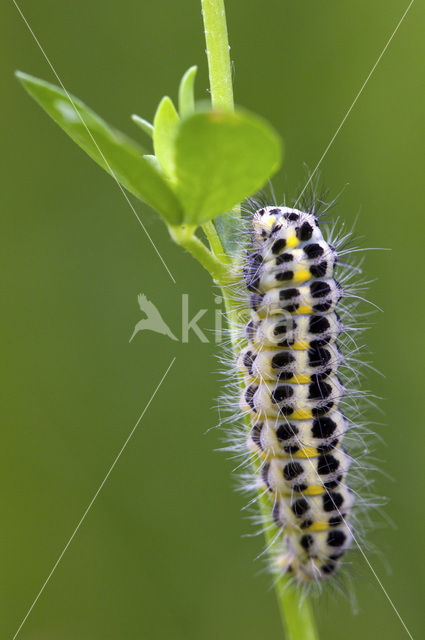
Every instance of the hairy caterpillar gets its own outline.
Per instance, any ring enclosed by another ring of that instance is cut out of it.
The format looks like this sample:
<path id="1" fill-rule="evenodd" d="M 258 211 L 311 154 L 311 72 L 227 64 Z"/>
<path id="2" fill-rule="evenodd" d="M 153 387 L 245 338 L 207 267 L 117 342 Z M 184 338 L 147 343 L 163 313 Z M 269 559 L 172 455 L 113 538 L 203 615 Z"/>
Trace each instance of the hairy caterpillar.
<path id="1" fill-rule="evenodd" d="M 335 246 L 325 240 L 315 214 L 285 207 L 267 206 L 256 210 L 252 217 L 252 226 L 244 273 L 245 286 L 249 296 L 250 318 L 243 329 L 248 345 L 239 352 L 237 365 L 244 378 L 244 388 L 240 398 L 240 408 L 248 414 L 251 426 L 247 444 L 258 464 L 257 482 L 268 497 L 271 520 L 278 530 L 274 545 L 276 570 L 289 572 L 301 584 L 317 583 L 336 571 L 353 538 L 350 520 L 354 503 L 354 493 L 346 483 L 351 459 L 342 445 L 344 436 L 352 424 L 341 409 L 346 389 L 338 374 L 345 358 L 338 344 L 344 325 L 338 312 L 341 298 L 346 295 L 345 286 L 335 279 L 334 270 L 340 256 Z"/>

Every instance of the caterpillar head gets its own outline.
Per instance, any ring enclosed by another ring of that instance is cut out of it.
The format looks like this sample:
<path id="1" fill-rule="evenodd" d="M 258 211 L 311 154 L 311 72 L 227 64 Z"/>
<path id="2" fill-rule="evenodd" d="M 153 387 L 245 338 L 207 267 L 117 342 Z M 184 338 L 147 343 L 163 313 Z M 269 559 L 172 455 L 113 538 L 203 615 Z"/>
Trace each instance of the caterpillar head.
<path id="1" fill-rule="evenodd" d="M 290 249 L 295 247 L 300 243 L 309 241 L 313 239 L 317 240 L 321 238 L 321 233 L 315 216 L 311 214 L 287 207 L 279 207 L 269 206 L 257 210 L 254 214 L 252 223 L 254 232 L 254 240 L 260 243 L 268 242 L 269 240 L 278 241 L 280 247 Z"/>

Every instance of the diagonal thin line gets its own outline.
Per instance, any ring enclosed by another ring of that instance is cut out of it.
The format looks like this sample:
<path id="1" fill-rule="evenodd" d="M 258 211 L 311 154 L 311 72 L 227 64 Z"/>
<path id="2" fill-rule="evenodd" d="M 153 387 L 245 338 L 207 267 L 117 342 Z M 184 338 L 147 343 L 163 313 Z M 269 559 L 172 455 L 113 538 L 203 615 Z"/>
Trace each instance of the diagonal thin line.
<path id="1" fill-rule="evenodd" d="M 348 524 L 344 515 L 336 504 L 334 504 L 335 508 L 342 520 L 344 524 L 349 530 L 355 544 L 362 555 L 369 568 L 388 601 L 406 632 L 411 640 L 414 640 L 407 626 L 389 594 L 386 590 L 361 546 L 357 538 Z M 310 457 L 305 458 L 311 466 L 314 473 L 318 480 L 318 484 L 323 484 L 319 474 L 314 465 Z M 264 378 L 260 376 L 261 381 L 266 387 L 271 394 L 272 390 Z M 296 441 L 301 449 L 303 448 L 303 444 L 299 438 L 295 436 Z M 332 501 L 332 497 L 327 487 L 324 487 L 325 491 Z"/>
<path id="2" fill-rule="evenodd" d="M 414 640 L 407 626 L 398 610 L 389 594 L 385 588 L 363 549 L 358 540 L 349 526 L 344 515 L 340 510 L 338 506 L 335 505 L 336 509 L 344 524 L 350 531 L 352 537 L 355 544 L 369 568 L 381 589 L 400 622 L 410 639 L 410 640 Z M 312 467 L 313 471 L 320 483 L 321 479 L 310 458 L 307 458 Z M 325 491 L 332 501 L 332 497 L 328 489 L 325 486 Z M 298 438 L 296 438 L 301 446 L 302 446 Z"/>
<path id="3" fill-rule="evenodd" d="M 12 639 L 15 640 L 39 599 L 67 550 L 81 526 L 102 489 L 137 428 L 158 391 L 175 361 L 177 357 L 174 357 L 162 377 L 146 405 L 114 460 L 86 509 L 51 570 L 34 600 L 28 610 Z"/>
<path id="4" fill-rule="evenodd" d="M 362 548 L 355 537 L 352 531 L 351 534 L 356 545 L 376 580 L 394 611 L 404 629 L 411 640 L 414 640 L 407 626 L 402 617 L 382 583 Z M 345 518 L 340 514 L 345 523 Z M 339 509 L 337 509 L 339 513 Z"/>
<path id="5" fill-rule="evenodd" d="M 356 96 L 337 129 L 331 139 L 304 187 L 293 206 L 296 207 L 308 186 L 311 182 L 313 178 L 339 133 L 370 79 L 379 63 L 385 53 L 398 30 L 408 13 L 415 0 L 411 0 L 408 6 L 404 12 L 395 28 L 370 71 Z"/>
<path id="6" fill-rule="evenodd" d="M 149 240 L 151 244 L 162 263 L 168 273 L 174 284 L 176 284 L 176 281 L 151 237 L 142 221 L 137 213 L 128 196 L 117 178 L 83 118 L 77 109 L 71 96 L 67 90 L 58 74 L 23 13 L 16 0 L 12 0 L 12 1 L 36 43 L 53 73 L 66 95 L 79 119 L 82 123 L 105 163 L 111 175 L 114 179 L 121 192 Z"/>

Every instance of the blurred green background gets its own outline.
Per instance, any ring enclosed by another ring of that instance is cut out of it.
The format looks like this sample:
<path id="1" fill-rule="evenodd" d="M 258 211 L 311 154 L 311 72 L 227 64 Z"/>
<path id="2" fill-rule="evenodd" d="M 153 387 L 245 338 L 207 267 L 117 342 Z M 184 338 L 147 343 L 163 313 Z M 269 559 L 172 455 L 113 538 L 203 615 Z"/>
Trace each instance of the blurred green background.
<path id="1" fill-rule="evenodd" d="M 190 312 L 208 309 L 200 324 L 206 332 L 213 327 L 215 302 L 208 275 L 171 241 L 163 224 L 145 205 L 135 205 L 178 282 L 174 286 L 116 185 L 31 101 L 12 76 L 16 67 L 54 82 L 52 74 L 12 2 L 3 2 L 0 47 L 2 88 L 1 285 L 2 417 L 0 459 L 0 637 L 11 638 L 172 358 L 175 364 L 18 637 L 29 640 L 184 639 L 250 639 L 283 637 L 269 577 L 254 559 L 262 547 L 262 539 L 241 537 L 252 530 L 241 509 L 245 499 L 233 490 L 232 462 L 214 451 L 220 444 L 215 403 L 221 388 L 214 343 L 202 344 L 194 335 L 186 345 L 156 334 L 140 333 L 130 345 L 127 340 L 140 316 L 136 296 L 141 291 L 154 301 L 174 331 L 179 332 L 181 293 L 190 292 Z M 365 385 L 383 398 L 382 442 L 376 445 L 374 455 L 384 473 L 377 476 L 377 492 L 392 499 L 385 511 L 396 526 L 383 521 L 369 539 L 380 551 L 369 558 L 416 639 L 423 619 L 424 437 L 420 372 L 423 365 L 423 285 L 425 82 L 423 71 L 425 7 L 419 2 L 414 5 L 322 165 L 322 182 L 335 195 L 344 188 L 335 212 L 350 226 L 360 211 L 357 228 L 365 247 L 391 247 L 392 251 L 367 253 L 366 274 L 373 281 L 369 297 L 386 311 L 376 315 L 366 339 L 385 378 L 369 373 Z M 227 2 L 236 102 L 268 118 L 285 140 L 285 164 L 274 181 L 276 192 L 292 197 L 305 178 L 304 163 L 313 168 L 406 7 L 400 0 L 360 1 L 355 3 L 270 0 Z M 199 1 L 121 2 L 21 0 L 22 9 L 67 88 L 111 122 L 136 137 L 144 137 L 128 119 L 133 111 L 150 119 L 162 94 L 176 96 L 179 78 L 188 65 L 199 64 L 198 96 L 207 97 L 207 72 Z M 393 640 L 407 637 L 379 586 L 359 554 L 352 554 L 359 613 L 353 616 L 348 598 L 324 596 L 316 606 L 322 637 L 328 640 L 383 637 Z"/>

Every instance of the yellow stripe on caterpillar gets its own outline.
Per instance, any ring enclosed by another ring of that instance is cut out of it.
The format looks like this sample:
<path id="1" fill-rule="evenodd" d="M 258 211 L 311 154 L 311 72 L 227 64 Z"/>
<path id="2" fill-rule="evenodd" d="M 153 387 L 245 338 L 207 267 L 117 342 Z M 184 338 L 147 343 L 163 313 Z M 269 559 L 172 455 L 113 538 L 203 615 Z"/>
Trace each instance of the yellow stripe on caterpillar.
<path id="1" fill-rule="evenodd" d="M 329 524 L 325 522 L 314 522 L 311 526 L 306 529 L 306 531 L 310 532 L 321 531 L 325 531 L 330 529 L 331 528 Z"/>
<path id="2" fill-rule="evenodd" d="M 299 306 L 295 313 L 298 315 L 308 315 L 312 314 L 313 311 L 311 306 L 307 305 L 302 305 L 300 306 Z"/>
<path id="3" fill-rule="evenodd" d="M 302 447 L 301 449 L 293 454 L 292 454 L 294 458 L 307 458 L 314 457 L 318 455 L 318 452 L 316 448 L 312 447 Z"/>
<path id="4" fill-rule="evenodd" d="M 323 486 L 321 485 L 317 485 L 313 484 L 306 489 L 301 492 L 305 495 L 310 496 L 314 496 L 323 494 L 325 490 Z"/>
<path id="5" fill-rule="evenodd" d="M 295 376 L 284 380 L 288 383 L 295 384 L 305 384 L 310 382 L 312 378 L 308 375 L 302 374 L 298 374 Z"/>
<path id="6" fill-rule="evenodd" d="M 301 270 L 294 272 L 293 282 L 298 283 L 304 282 L 308 281 L 311 277 L 310 271 L 309 271 L 305 269 L 299 269 Z"/>
<path id="7" fill-rule="evenodd" d="M 299 242 L 295 234 L 287 238 L 286 243 L 286 247 L 289 248 L 295 248 L 299 243 Z"/>
<path id="8" fill-rule="evenodd" d="M 301 408 L 296 410 L 291 414 L 291 417 L 295 420 L 303 420 L 312 418 L 312 410 L 308 409 Z"/>

